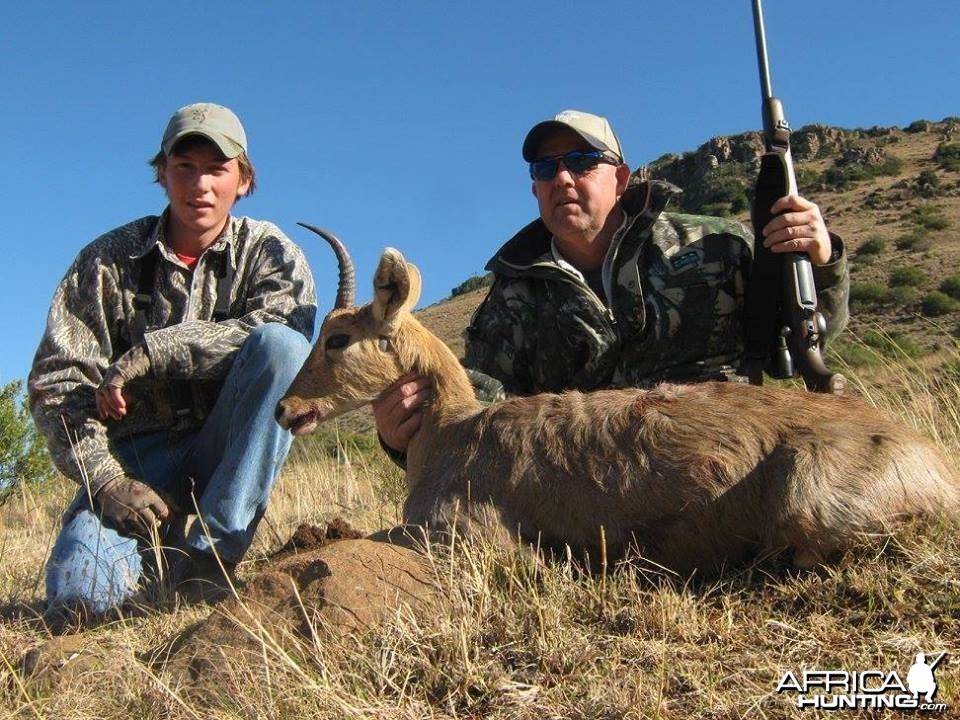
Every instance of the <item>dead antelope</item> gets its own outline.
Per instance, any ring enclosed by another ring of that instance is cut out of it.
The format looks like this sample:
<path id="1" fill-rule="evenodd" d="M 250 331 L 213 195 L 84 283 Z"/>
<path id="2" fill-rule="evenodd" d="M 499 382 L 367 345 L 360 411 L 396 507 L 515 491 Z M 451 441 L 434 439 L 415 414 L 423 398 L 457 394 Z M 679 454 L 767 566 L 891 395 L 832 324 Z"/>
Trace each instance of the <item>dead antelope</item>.
<path id="1" fill-rule="evenodd" d="M 277 409 L 277 420 L 296 434 L 309 433 L 320 423 L 373 400 L 391 382 L 409 370 L 431 377 L 435 387 L 420 429 L 408 447 L 406 521 L 418 525 L 472 532 L 480 528 L 500 541 L 524 540 L 598 556 L 618 557 L 635 545 L 644 556 L 684 574 L 697 570 L 709 573 L 757 554 L 791 548 L 797 565 L 810 565 L 841 551 L 863 533 L 886 532 L 895 521 L 909 516 L 955 515 L 960 507 L 960 480 L 932 445 L 858 399 L 728 383 L 540 395 L 513 399 L 483 409 L 455 355 L 410 314 L 420 293 L 420 273 L 397 250 L 386 249 L 375 274 L 373 303 L 352 308 L 352 293 L 344 293 L 323 324 L 319 341 Z M 341 278 L 352 277 L 352 264 L 341 245 Z"/>

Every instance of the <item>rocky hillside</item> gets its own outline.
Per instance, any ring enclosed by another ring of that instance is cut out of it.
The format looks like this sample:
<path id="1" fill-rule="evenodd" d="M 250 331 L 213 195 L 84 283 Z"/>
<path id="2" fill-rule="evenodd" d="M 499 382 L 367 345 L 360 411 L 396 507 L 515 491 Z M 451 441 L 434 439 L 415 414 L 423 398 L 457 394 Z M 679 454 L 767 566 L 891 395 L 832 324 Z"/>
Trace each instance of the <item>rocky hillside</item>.
<path id="1" fill-rule="evenodd" d="M 861 335 L 878 322 L 897 336 L 913 338 L 920 352 L 925 344 L 941 342 L 945 331 L 957 337 L 960 329 L 960 118 L 947 118 L 939 122 L 919 120 L 904 128 L 843 129 L 817 125 L 803 127 L 792 134 L 791 144 L 800 192 L 819 204 L 831 230 L 844 238 L 851 261 L 853 317 L 850 328 Z M 684 187 L 680 208 L 687 212 L 731 215 L 748 222 L 750 195 L 763 145 L 760 133 L 753 132 L 712 139 L 693 152 L 663 156 L 640 171 Z"/>

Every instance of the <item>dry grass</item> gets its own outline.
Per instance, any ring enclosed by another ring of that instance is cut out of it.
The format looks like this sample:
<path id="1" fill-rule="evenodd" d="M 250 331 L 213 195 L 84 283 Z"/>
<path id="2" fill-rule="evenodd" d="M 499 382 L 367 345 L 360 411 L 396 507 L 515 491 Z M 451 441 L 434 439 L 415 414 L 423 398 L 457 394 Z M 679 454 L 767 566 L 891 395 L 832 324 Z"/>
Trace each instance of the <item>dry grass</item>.
<path id="1" fill-rule="evenodd" d="M 907 671 L 916 652 L 950 652 L 937 671 L 938 700 L 950 704 L 947 716 L 960 705 L 960 544 L 954 526 L 910 526 L 890 538 L 874 539 L 830 569 L 795 574 L 771 559 L 709 585 L 686 584 L 621 569 L 601 577 L 583 577 L 569 564 L 536 564 L 520 553 L 507 554 L 487 548 L 435 548 L 435 570 L 443 607 L 424 621 L 402 615 L 383 627 L 336 639 L 318 629 L 313 638 L 288 642 L 270 628 L 249 629 L 262 638 L 257 659 L 234 653 L 220 660 L 216 682 L 201 693 L 149 661 L 148 653 L 207 615 L 204 609 L 192 608 L 128 617 L 58 641 L 35 619 L 43 591 L 42 569 L 59 513 L 69 500 L 70 488 L 55 483 L 48 488 L 21 489 L 0 511 L 0 716 L 15 718 L 550 718 L 800 718 L 817 716 L 773 691 L 784 672 L 813 669 Z M 395 523 L 402 494 L 399 473 L 376 452 L 353 450 L 346 438 L 296 447 L 241 576 L 247 578 L 300 522 L 322 523 L 338 516 L 369 530 Z M 855 389 L 931 436 L 954 459 L 960 452 L 960 379 L 928 360 L 886 360 L 868 376 L 851 374 Z M 25 672 L 21 661 L 28 650 L 53 642 L 67 642 L 61 655 L 69 660 L 54 671 Z M 948 361 L 957 363 L 960 355 L 955 346 Z"/>
<path id="2" fill-rule="evenodd" d="M 939 350 L 925 353 L 915 358 L 901 348 L 896 339 L 879 326 L 866 326 L 885 341 L 886 353 L 847 333 L 848 340 L 864 353 L 873 356 L 875 365 L 871 371 L 858 371 L 841 363 L 839 369 L 850 378 L 852 391 L 864 397 L 872 404 L 885 410 L 920 432 L 930 437 L 952 458 L 960 458 L 960 342 L 948 335 L 945 329 L 927 320 L 928 329 L 939 338 Z"/>

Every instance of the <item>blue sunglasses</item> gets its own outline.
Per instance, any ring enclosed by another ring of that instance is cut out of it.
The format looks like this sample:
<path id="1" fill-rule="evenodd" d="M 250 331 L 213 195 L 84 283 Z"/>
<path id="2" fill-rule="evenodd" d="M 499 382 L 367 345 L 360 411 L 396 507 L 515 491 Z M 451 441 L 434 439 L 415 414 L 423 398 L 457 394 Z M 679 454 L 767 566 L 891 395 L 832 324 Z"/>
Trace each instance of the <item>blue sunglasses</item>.
<path id="1" fill-rule="evenodd" d="M 581 175 L 594 168 L 601 163 L 605 163 L 613 165 L 619 165 L 620 161 L 607 155 L 603 152 L 598 150 L 590 151 L 572 151 L 562 155 L 543 158 L 532 161 L 529 166 L 531 179 L 544 181 L 551 180 L 556 176 L 561 162 L 571 172 L 576 175 Z"/>

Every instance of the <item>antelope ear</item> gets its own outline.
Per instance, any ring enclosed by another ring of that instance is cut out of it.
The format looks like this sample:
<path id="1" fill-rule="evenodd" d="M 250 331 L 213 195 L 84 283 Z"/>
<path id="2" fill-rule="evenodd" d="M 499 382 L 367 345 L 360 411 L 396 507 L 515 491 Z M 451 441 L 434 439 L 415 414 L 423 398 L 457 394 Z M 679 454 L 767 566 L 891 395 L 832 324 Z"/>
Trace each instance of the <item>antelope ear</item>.
<path id="1" fill-rule="evenodd" d="M 374 276 L 374 299 L 372 307 L 374 318 L 378 321 L 387 325 L 394 325 L 401 313 L 410 311 L 419 299 L 421 283 L 420 274 L 416 267 L 407 263 L 400 252 L 392 248 L 386 248 L 381 258 Z"/>
<path id="2" fill-rule="evenodd" d="M 407 311 L 411 312 L 418 302 L 421 294 L 422 280 L 419 269 L 411 263 L 406 263 L 410 287 L 404 307 Z"/>

